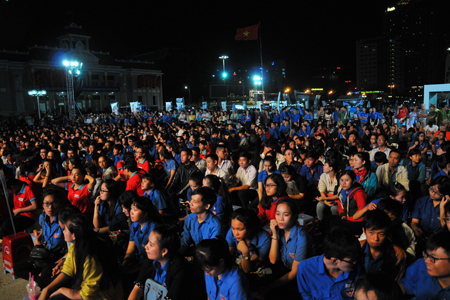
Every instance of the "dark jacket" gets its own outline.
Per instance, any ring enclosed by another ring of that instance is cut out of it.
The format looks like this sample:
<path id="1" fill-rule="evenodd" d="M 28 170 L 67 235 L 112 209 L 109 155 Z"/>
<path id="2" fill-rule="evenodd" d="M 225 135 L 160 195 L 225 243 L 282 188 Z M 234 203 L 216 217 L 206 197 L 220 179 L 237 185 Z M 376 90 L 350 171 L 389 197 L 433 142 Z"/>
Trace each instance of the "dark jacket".
<path id="1" fill-rule="evenodd" d="M 190 299 L 206 299 L 206 288 L 204 284 L 204 280 L 201 278 L 202 274 L 198 271 L 180 255 L 175 255 L 169 262 L 166 277 L 166 286 L 168 290 L 167 298 L 172 300 L 183 299 L 187 299 L 187 294 Z M 145 281 L 149 278 L 154 279 L 156 270 L 153 264 L 153 260 L 146 258 L 136 281 L 141 285 L 142 289 L 145 289 Z"/>
<path id="2" fill-rule="evenodd" d="M 194 162 L 190 162 L 187 166 L 186 164 L 181 164 L 177 170 L 174 176 L 174 178 L 168 190 L 170 194 L 171 193 L 179 193 L 184 190 L 184 189 L 189 183 L 189 179 L 191 174 L 199 170 L 195 164 Z"/>

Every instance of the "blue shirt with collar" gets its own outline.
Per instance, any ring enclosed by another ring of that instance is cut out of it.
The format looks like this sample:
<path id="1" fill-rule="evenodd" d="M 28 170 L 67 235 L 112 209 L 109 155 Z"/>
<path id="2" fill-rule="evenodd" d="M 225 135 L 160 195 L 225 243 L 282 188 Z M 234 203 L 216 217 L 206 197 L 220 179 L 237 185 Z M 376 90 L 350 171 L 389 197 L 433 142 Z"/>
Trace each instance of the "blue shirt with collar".
<path id="1" fill-rule="evenodd" d="M 424 183 L 426 174 L 426 168 L 423 162 L 420 162 L 414 166 L 412 165 L 412 161 L 410 161 L 406 167 L 408 172 L 408 179 L 410 182 L 416 180 L 421 183 Z M 402 160 L 401 165 L 403 165 L 403 161 Z"/>
<path id="2" fill-rule="evenodd" d="M 166 278 L 168 266 L 170 264 L 170 260 L 167 260 L 165 264 L 161 267 L 160 263 L 156 260 L 153 261 L 153 265 L 155 268 L 155 275 L 154 280 L 163 285 L 166 285 Z"/>
<path id="3" fill-rule="evenodd" d="M 297 281 L 299 290 L 304 300 L 311 300 L 318 299 L 327 300 L 348 299 L 352 296 L 347 294 L 347 289 L 349 293 L 355 292 L 354 291 L 356 281 L 360 274 L 361 270 L 361 265 L 354 265 L 354 270 L 350 273 L 342 272 L 336 279 L 328 275 L 324 263 L 324 255 L 320 255 L 300 262 L 297 274 Z"/>
<path id="4" fill-rule="evenodd" d="M 273 117 L 273 122 L 280 122 L 280 114 L 274 114 Z"/>
<path id="5" fill-rule="evenodd" d="M 313 117 L 311 113 L 307 113 L 309 114 L 306 114 L 304 118 L 305 120 L 312 121 L 313 119 Z"/>
<path id="6" fill-rule="evenodd" d="M 290 232 L 288 240 L 286 242 L 284 235 L 284 231 L 280 230 L 278 236 L 279 241 L 281 241 L 280 246 L 280 256 L 283 263 L 287 268 L 292 269 L 292 265 L 294 261 L 301 262 L 306 258 L 308 252 L 309 244 L 309 237 L 305 230 L 304 230 L 296 223 L 292 228 Z"/>
<path id="7" fill-rule="evenodd" d="M 109 210 L 106 206 L 104 201 L 103 200 L 100 204 L 99 209 L 99 215 L 102 220 L 102 223 L 108 226 L 110 231 L 115 231 L 120 229 L 120 227 L 124 221 L 125 220 L 125 216 L 122 211 L 121 205 L 117 201 L 114 210 L 114 216 L 111 221 L 110 219 L 109 221 Z"/>
<path id="8" fill-rule="evenodd" d="M 44 241 L 46 241 L 48 246 L 47 249 L 54 251 L 58 251 L 63 248 L 66 244 L 64 237 L 63 230 L 59 225 L 58 218 L 56 215 L 53 221 L 54 222 L 50 222 L 50 217 L 45 214 L 41 214 L 39 219 L 39 223 L 42 227 Z"/>
<path id="9" fill-rule="evenodd" d="M 442 170 L 441 170 L 433 176 L 433 180 L 435 180 L 437 178 L 442 176 L 443 177 L 448 177 L 448 175 Z"/>
<path id="10" fill-rule="evenodd" d="M 275 129 L 271 128 L 270 128 L 269 132 L 272 138 L 276 139 L 277 141 L 279 137 L 278 138 L 278 134 Z"/>
<path id="11" fill-rule="evenodd" d="M 145 191 L 143 196 L 149 198 L 158 210 L 163 210 L 167 208 L 167 201 L 161 191 L 154 189 L 153 189 L 149 191 Z"/>
<path id="12" fill-rule="evenodd" d="M 166 173 L 169 178 L 171 177 L 171 172 L 172 170 L 176 171 L 176 161 L 174 159 L 170 159 L 166 162 L 167 161 L 163 161 L 163 167 Z"/>
<path id="13" fill-rule="evenodd" d="M 123 159 L 123 154 L 118 154 L 120 155 L 115 155 L 114 158 L 114 166 L 117 166 L 117 163 Z"/>
<path id="14" fill-rule="evenodd" d="M 134 151 L 132 146 L 128 145 L 124 148 L 125 152 L 132 152 L 134 155 Z"/>
<path id="15" fill-rule="evenodd" d="M 383 251 L 380 252 L 376 259 L 373 259 L 370 249 L 369 244 L 366 242 L 364 245 L 363 251 L 364 257 L 364 268 L 366 273 L 379 271 L 383 265 L 384 261 L 384 255 Z"/>
<path id="16" fill-rule="evenodd" d="M 271 238 L 268 232 L 262 229 L 258 229 L 260 230 L 253 236 L 248 245 L 250 256 L 255 253 L 259 258 L 263 259 L 263 260 L 267 258 L 270 250 L 271 242 Z M 235 248 L 239 255 L 243 254 L 237 249 L 238 240 L 234 236 L 231 227 L 227 234 L 226 239 L 228 243 L 230 248 Z"/>
<path id="17" fill-rule="evenodd" d="M 420 150 L 421 151 L 425 151 L 423 150 L 428 149 L 428 142 L 424 141 L 420 142 L 419 140 L 419 144 L 417 148 L 415 148 Z M 413 140 L 410 145 L 410 147 L 414 146 L 414 145 L 416 141 L 414 140 Z"/>
<path id="18" fill-rule="evenodd" d="M 318 186 L 318 184 L 320 177 L 323 172 L 323 166 L 321 165 L 316 164 L 312 169 L 308 168 L 305 163 L 305 165 L 301 168 L 300 175 L 304 177 L 305 177 L 309 184 L 314 186 Z M 311 169 L 314 172 L 312 173 L 311 174 Z"/>
<path id="19" fill-rule="evenodd" d="M 260 181 L 263 185 L 264 187 L 265 180 L 268 175 L 267 171 L 264 168 L 264 170 L 258 173 L 258 184 Z M 277 173 L 275 174 L 279 174 L 281 173 L 277 170 L 276 170 L 271 174 Z"/>
<path id="20" fill-rule="evenodd" d="M 135 246 L 138 251 L 139 256 L 139 260 L 142 261 L 147 257 L 147 255 L 144 247 L 148 242 L 149 235 L 158 224 L 156 222 L 148 221 L 147 221 L 142 229 L 141 228 L 139 223 L 138 222 L 134 222 L 131 227 L 129 241 L 135 242 Z"/>
<path id="21" fill-rule="evenodd" d="M 432 276 L 428 274 L 427 269 L 425 262 L 423 258 L 416 260 L 411 266 L 407 267 L 405 277 L 399 281 L 405 289 L 407 294 L 414 295 L 416 300 L 429 300 L 427 299 L 439 300 L 450 299 L 450 287 L 443 289 L 440 284 L 437 278 Z"/>
<path id="22" fill-rule="evenodd" d="M 215 204 L 214 205 L 211 209 L 211 210 L 216 217 L 218 217 L 221 222 L 224 223 L 224 215 L 226 211 L 226 202 L 224 198 L 221 195 L 217 194 L 216 195 L 217 199 Z"/>
<path id="23" fill-rule="evenodd" d="M 415 204 L 414 209 L 411 216 L 414 219 L 418 219 L 420 228 L 427 234 L 433 232 L 437 233 L 443 229 L 441 225 L 440 218 L 440 204 L 434 206 L 433 200 L 429 196 L 425 196 L 418 199 Z"/>
<path id="24" fill-rule="evenodd" d="M 292 118 L 292 122 L 294 123 L 298 123 L 300 119 L 300 114 L 296 113 L 294 114 L 293 114 Z"/>
<path id="25" fill-rule="evenodd" d="M 188 248 L 192 243 L 197 244 L 201 241 L 205 239 L 212 239 L 219 235 L 223 235 L 223 227 L 218 217 L 214 215 L 211 211 L 207 210 L 205 218 L 203 222 L 199 223 L 197 218 L 197 214 L 191 213 L 185 220 L 184 227 L 183 231 L 181 235 L 181 244 Z"/>
<path id="26" fill-rule="evenodd" d="M 333 118 L 334 122 L 338 122 L 339 121 L 338 117 L 339 111 L 334 111 L 333 114 Z"/>
<path id="27" fill-rule="evenodd" d="M 247 279 L 244 273 L 237 266 L 233 264 L 231 268 L 228 268 L 223 272 L 220 281 L 218 278 L 205 274 L 206 291 L 210 300 L 247 300 L 252 299 L 250 287 Z"/>
<path id="28" fill-rule="evenodd" d="M 175 154 L 174 159 L 180 166 L 181 164 L 181 154 Z"/>
<path id="29" fill-rule="evenodd" d="M 190 202 L 191 200 L 193 191 L 192 188 L 189 187 L 187 191 L 187 195 L 186 196 L 188 201 Z"/>
<path id="30" fill-rule="evenodd" d="M 289 135 L 290 130 L 290 126 L 288 125 L 285 126 L 283 125 L 280 126 L 280 131 L 286 135 Z"/>

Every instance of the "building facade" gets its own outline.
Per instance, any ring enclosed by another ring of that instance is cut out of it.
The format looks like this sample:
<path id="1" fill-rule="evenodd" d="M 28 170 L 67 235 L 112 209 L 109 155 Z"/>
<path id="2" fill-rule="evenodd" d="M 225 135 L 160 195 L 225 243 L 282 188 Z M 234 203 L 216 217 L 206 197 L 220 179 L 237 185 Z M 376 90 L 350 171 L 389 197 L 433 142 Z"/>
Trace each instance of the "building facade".
<path id="1" fill-rule="evenodd" d="M 134 60 L 122 60 L 112 57 L 109 52 L 95 51 L 90 49 L 89 41 L 91 37 L 85 34 L 80 26 L 73 24 L 65 27 L 65 34 L 56 38 L 56 46 L 30 46 L 27 52 L 0 50 L 0 115 L 16 115 L 22 113 L 37 113 L 38 105 L 36 99 L 28 95 L 28 90 L 47 90 L 47 95 L 38 99 L 41 112 L 50 112 L 67 113 L 69 108 L 67 101 L 66 71 L 62 64 L 62 60 L 75 60 L 83 63 L 81 75 L 74 81 L 76 102 L 82 112 L 111 112 L 110 104 L 118 102 L 120 107 L 126 107 L 131 102 L 140 102 L 148 107 L 163 109 L 163 94 L 162 71 L 157 69 L 153 62 Z"/>

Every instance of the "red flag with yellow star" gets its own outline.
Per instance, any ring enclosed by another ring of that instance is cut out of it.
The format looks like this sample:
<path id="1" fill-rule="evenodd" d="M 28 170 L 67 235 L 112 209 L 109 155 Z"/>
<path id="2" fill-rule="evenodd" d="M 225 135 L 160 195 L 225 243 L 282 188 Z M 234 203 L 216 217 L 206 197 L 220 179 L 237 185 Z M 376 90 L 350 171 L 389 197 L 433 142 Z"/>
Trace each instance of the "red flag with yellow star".
<path id="1" fill-rule="evenodd" d="M 238 28 L 236 31 L 236 35 L 234 39 L 237 40 L 241 40 L 245 41 L 250 40 L 257 40 L 258 38 L 258 34 L 259 24 L 257 24 L 255 25 L 243 28 Z"/>

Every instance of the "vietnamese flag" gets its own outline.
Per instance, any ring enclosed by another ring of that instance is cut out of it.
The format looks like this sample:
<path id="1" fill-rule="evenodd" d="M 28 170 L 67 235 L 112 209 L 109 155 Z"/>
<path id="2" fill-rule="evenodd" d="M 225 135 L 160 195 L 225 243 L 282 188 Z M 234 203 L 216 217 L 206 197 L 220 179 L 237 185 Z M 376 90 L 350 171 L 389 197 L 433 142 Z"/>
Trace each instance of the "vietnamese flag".
<path id="1" fill-rule="evenodd" d="M 257 24 L 255 25 L 243 28 L 238 28 L 236 31 L 236 35 L 234 39 L 236 40 L 240 40 L 244 41 L 249 40 L 257 40 L 258 38 L 258 34 L 259 24 Z"/>

